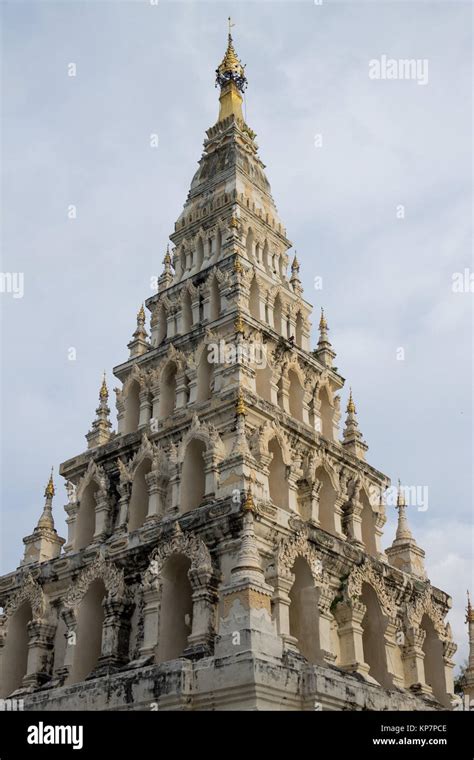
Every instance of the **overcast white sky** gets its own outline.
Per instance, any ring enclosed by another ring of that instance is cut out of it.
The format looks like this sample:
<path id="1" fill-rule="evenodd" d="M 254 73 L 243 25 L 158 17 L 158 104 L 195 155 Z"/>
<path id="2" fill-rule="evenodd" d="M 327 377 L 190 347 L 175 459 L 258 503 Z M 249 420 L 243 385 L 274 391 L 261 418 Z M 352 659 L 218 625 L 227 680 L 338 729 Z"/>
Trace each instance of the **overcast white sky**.
<path id="1" fill-rule="evenodd" d="M 279 212 L 299 256 L 306 298 L 326 311 L 340 372 L 353 387 L 361 429 L 369 445 L 368 460 L 396 481 L 430 488 L 427 511 L 409 510 L 413 532 L 426 553 L 431 582 L 453 595 L 452 626 L 459 645 L 458 662 L 466 657 L 465 590 L 472 580 L 472 292 L 452 293 L 452 274 L 473 267 L 471 251 L 472 145 L 471 5 L 467 2 L 293 2 L 110 2 L 64 2 L 2 3 L 2 162 L 3 272 L 24 272 L 24 298 L 0 293 L 3 314 L 2 351 L 2 573 L 17 567 L 23 552 L 22 537 L 32 531 L 43 505 L 43 493 L 50 467 L 82 451 L 94 412 L 102 372 L 125 360 L 139 304 L 151 294 L 149 277 L 160 272 L 164 249 L 184 201 L 201 152 L 205 130 L 215 122 L 219 108 L 213 73 L 225 50 L 228 14 L 235 19 L 235 46 L 247 69 L 246 120 L 255 131 Z M 382 57 L 428 59 L 429 83 L 369 79 L 369 60 Z M 54 503 L 58 532 L 66 536 L 62 505 L 67 501 L 61 484 Z M 395 514 L 389 514 L 384 545 L 393 541 Z M 68 205 L 77 205 L 77 220 L 67 219 Z M 159 148 L 150 148 L 150 133 L 159 134 Z M 77 65 L 77 77 L 68 77 L 68 63 Z M 323 290 L 313 288 L 316 276 L 323 276 Z M 405 219 L 396 218 L 397 205 L 405 206 Z M 77 361 L 67 359 L 71 346 L 77 350 Z M 405 349 L 405 361 L 396 360 L 399 347 Z M 314 147 L 316 134 L 322 134 L 322 148 Z"/>

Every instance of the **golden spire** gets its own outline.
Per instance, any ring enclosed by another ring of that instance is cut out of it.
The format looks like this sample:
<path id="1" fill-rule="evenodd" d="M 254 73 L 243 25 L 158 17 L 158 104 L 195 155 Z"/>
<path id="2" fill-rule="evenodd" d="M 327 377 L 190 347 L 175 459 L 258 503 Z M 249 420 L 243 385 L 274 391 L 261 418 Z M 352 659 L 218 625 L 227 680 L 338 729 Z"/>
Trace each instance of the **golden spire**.
<path id="1" fill-rule="evenodd" d="M 99 397 L 101 401 L 103 400 L 107 400 L 109 395 L 107 386 L 106 381 L 106 374 L 104 369 L 102 384 L 100 390 Z"/>
<path id="2" fill-rule="evenodd" d="M 52 499 L 55 495 L 55 491 L 53 479 L 53 468 L 51 468 L 51 472 L 50 477 L 45 490 L 44 496 L 48 499 Z"/>
<path id="3" fill-rule="evenodd" d="M 144 307 L 143 302 L 137 314 L 137 321 L 140 322 L 145 322 L 145 314 Z"/>
<path id="4" fill-rule="evenodd" d="M 169 244 L 167 244 L 166 252 L 163 261 L 164 266 L 166 271 L 170 269 L 171 265 L 171 257 L 169 249 Z"/>
<path id="5" fill-rule="evenodd" d="M 232 115 L 243 122 L 242 105 L 242 95 L 247 84 L 247 80 L 245 76 L 245 66 L 240 61 L 233 46 L 233 41 L 230 31 L 232 24 L 229 17 L 229 28 L 227 49 L 223 59 L 216 71 L 216 86 L 219 85 L 221 90 L 220 101 L 220 110 L 218 120 L 220 122 Z"/>
<path id="6" fill-rule="evenodd" d="M 233 46 L 233 41 L 231 33 L 231 28 L 233 25 L 229 16 L 228 23 L 229 21 L 228 44 L 227 49 L 223 59 L 216 71 L 217 76 L 216 81 L 222 87 L 226 85 L 229 81 L 233 81 L 239 90 L 243 92 L 247 83 L 245 75 L 245 67 L 240 61 Z"/>
<path id="7" fill-rule="evenodd" d="M 474 609 L 472 608 L 469 590 L 467 590 L 467 601 L 466 618 L 466 622 L 474 622 Z"/>
<path id="8" fill-rule="evenodd" d="M 239 389 L 239 392 L 236 403 L 235 411 L 238 416 L 247 414 L 246 413 L 246 409 L 244 400 L 241 392 Z"/>
<path id="9" fill-rule="evenodd" d="M 324 314 L 324 310 L 321 306 L 321 315 L 319 325 L 319 329 L 320 331 L 327 330 L 328 326 L 327 321 Z"/>
<path id="10" fill-rule="evenodd" d="M 352 388 L 350 388 L 350 394 L 346 410 L 348 414 L 355 414 L 356 412 L 356 408 L 353 400 L 352 393 Z"/>

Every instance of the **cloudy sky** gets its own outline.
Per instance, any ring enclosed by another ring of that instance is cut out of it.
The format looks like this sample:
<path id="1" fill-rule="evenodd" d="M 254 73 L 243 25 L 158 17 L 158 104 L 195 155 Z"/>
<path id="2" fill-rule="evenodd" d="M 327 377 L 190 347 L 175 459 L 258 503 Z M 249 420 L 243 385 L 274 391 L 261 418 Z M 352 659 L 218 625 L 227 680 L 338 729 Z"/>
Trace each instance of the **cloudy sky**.
<path id="1" fill-rule="evenodd" d="M 228 14 L 233 16 L 235 46 L 247 69 L 246 115 L 255 131 L 277 206 L 298 255 L 307 299 L 326 310 L 339 370 L 352 386 L 370 463 L 406 485 L 429 488 L 428 509 L 409 508 L 413 532 L 426 553 L 431 581 L 453 595 L 452 627 L 460 647 L 457 662 L 466 657 L 465 588 L 472 586 L 472 292 L 453 292 L 453 273 L 474 270 L 471 255 L 471 7 L 463 2 L 261 2 L 113 2 L 64 0 L 60 2 L 2 2 L 2 272 L 24 272 L 24 297 L 2 292 L 2 442 L 1 463 L 2 573 L 17 567 L 22 555 L 22 537 L 32 531 L 43 505 L 43 490 L 52 466 L 82 451 L 94 412 L 102 372 L 125 360 L 139 304 L 152 293 L 149 278 L 160 272 L 165 246 L 184 202 L 201 151 L 205 130 L 215 122 L 219 108 L 213 73 L 225 50 Z M 427 67 L 427 84 L 411 79 L 370 79 L 369 64 L 382 58 L 418 60 Z M 62 506 L 67 501 L 61 484 L 54 503 L 57 528 L 66 536 Z M 393 541 L 395 516 L 391 507 L 384 544 Z M 158 148 L 149 147 L 152 133 L 159 134 Z M 70 205 L 77 208 L 77 219 L 67 218 Z"/>

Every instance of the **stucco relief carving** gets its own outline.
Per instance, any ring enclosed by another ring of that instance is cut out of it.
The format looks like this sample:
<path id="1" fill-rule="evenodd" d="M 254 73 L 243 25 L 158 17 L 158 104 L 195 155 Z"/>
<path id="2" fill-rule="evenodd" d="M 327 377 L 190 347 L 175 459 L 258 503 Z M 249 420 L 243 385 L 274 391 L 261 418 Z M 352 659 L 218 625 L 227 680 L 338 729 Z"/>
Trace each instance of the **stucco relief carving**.
<path id="1" fill-rule="evenodd" d="M 344 595 L 350 600 L 359 599 L 362 593 L 362 587 L 364 582 L 369 584 L 375 591 L 384 614 L 391 618 L 397 615 L 397 607 L 395 599 L 391 592 L 387 588 L 384 580 L 382 576 L 378 574 L 371 563 L 366 560 L 361 565 L 354 566 L 346 580 L 344 586 Z"/>
<path id="2" fill-rule="evenodd" d="M 92 459 L 89 462 L 87 469 L 80 481 L 77 487 L 76 498 L 79 502 L 85 489 L 90 482 L 93 481 L 97 484 L 101 493 L 107 494 L 109 486 L 109 481 L 103 468 Z"/>
<path id="3" fill-rule="evenodd" d="M 73 583 L 67 592 L 64 598 L 64 607 L 70 609 L 76 609 L 82 600 L 92 582 L 99 579 L 103 581 L 108 595 L 108 599 L 123 599 L 126 595 L 126 588 L 123 570 L 118 568 L 114 563 L 106 560 L 102 557 L 98 557 L 88 566 L 84 569 Z"/>
<path id="4" fill-rule="evenodd" d="M 323 568 L 322 555 L 313 547 L 308 539 L 308 534 L 306 528 L 301 528 L 293 535 L 282 539 L 277 546 L 272 564 L 277 571 L 283 570 L 286 575 L 290 574 L 296 560 L 299 556 L 307 560 L 314 580 L 318 585 L 327 580 L 326 574 Z"/>
<path id="5" fill-rule="evenodd" d="M 212 562 L 210 552 L 204 543 L 198 536 L 191 532 L 183 533 L 177 522 L 174 534 L 155 549 L 152 553 L 149 565 L 143 576 L 143 585 L 145 588 L 156 587 L 159 583 L 164 564 L 173 555 L 183 555 L 189 559 L 191 563 L 190 571 L 207 574 L 212 573 Z"/>
<path id="6" fill-rule="evenodd" d="M 225 447 L 219 434 L 216 428 L 210 424 L 207 424 L 200 421 L 196 412 L 193 416 L 191 426 L 187 432 L 183 437 L 182 441 L 177 451 L 172 452 L 172 462 L 174 453 L 174 458 L 181 462 L 184 461 L 187 446 L 191 440 L 196 439 L 203 441 L 208 452 L 212 452 L 220 462 L 224 459 L 226 452 Z"/>
<path id="7" fill-rule="evenodd" d="M 6 624 L 6 622 L 25 601 L 29 602 L 31 606 L 32 614 L 34 620 L 39 620 L 44 618 L 47 613 L 48 605 L 46 597 L 40 584 L 32 577 L 31 573 L 28 573 L 22 582 L 20 588 L 10 596 L 4 607 L 3 617 L 0 620 L 0 625 Z"/>
<path id="8" fill-rule="evenodd" d="M 443 641 L 451 639 L 451 630 L 449 624 L 445 624 L 444 619 L 446 612 L 440 604 L 436 603 L 433 598 L 431 584 L 428 583 L 425 588 L 422 594 L 416 594 L 413 600 L 407 603 L 406 615 L 411 624 L 419 627 L 425 614 L 430 618 L 434 626 L 436 632 Z"/>

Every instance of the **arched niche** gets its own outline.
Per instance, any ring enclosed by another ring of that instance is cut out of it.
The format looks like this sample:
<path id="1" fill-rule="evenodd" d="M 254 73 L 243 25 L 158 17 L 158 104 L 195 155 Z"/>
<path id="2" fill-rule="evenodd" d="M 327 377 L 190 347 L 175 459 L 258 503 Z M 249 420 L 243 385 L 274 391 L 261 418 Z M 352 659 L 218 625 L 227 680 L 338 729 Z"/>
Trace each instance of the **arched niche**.
<path id="1" fill-rule="evenodd" d="M 174 554 L 164 564 L 161 577 L 161 598 L 157 655 L 157 663 L 165 662 L 176 659 L 183 655 L 188 643 L 188 638 L 192 630 L 192 619 L 193 611 L 192 590 L 188 575 L 192 563 L 189 558 L 180 554 Z"/>
<path id="2" fill-rule="evenodd" d="M 222 233 L 220 228 L 217 229 L 216 242 L 216 257 L 217 261 L 220 258 L 222 250 Z"/>
<path id="3" fill-rule="evenodd" d="M 270 498 L 275 505 L 289 511 L 289 490 L 288 483 L 286 479 L 286 466 L 284 461 L 281 447 L 276 437 L 269 442 L 268 450 L 272 457 L 269 467 L 269 488 Z"/>
<path id="4" fill-rule="evenodd" d="M 272 400 L 271 388 L 272 374 L 273 374 L 270 366 L 267 363 L 265 366 L 255 365 L 255 374 L 256 394 L 270 403 Z"/>
<path id="5" fill-rule="evenodd" d="M 90 585 L 80 603 L 77 614 L 76 637 L 72 667 L 68 680 L 68 685 L 83 681 L 89 675 L 96 666 L 101 653 L 104 616 L 103 601 L 107 592 L 102 579 L 95 579 Z"/>
<path id="6" fill-rule="evenodd" d="M 81 496 L 79 504 L 79 508 L 76 520 L 74 539 L 74 549 L 77 551 L 87 546 L 92 542 L 95 531 L 96 519 L 96 496 L 99 490 L 99 486 L 94 479 L 92 479 L 85 488 Z"/>
<path id="7" fill-rule="evenodd" d="M 0 696 L 5 698 L 21 687 L 23 679 L 27 672 L 28 646 L 29 637 L 28 630 L 28 624 L 33 619 L 31 604 L 25 600 L 15 611 L 8 621 L 8 625 L 5 644 L 2 654 L 2 665 L 0 677 Z"/>
<path id="8" fill-rule="evenodd" d="M 318 644 L 319 638 L 318 628 L 319 628 L 317 597 L 317 592 L 311 570 L 305 558 L 297 557 L 292 570 L 294 577 L 294 583 L 289 593 L 290 601 L 289 613 L 290 635 L 297 639 L 299 651 L 311 664 L 319 661 L 319 648 Z"/>
<path id="9" fill-rule="evenodd" d="M 139 465 L 135 471 L 132 485 L 129 505 L 128 528 L 129 532 L 139 529 L 143 524 L 146 518 L 148 511 L 148 503 L 149 497 L 146 476 L 150 473 L 152 464 L 151 459 L 144 459 Z"/>
<path id="10" fill-rule="evenodd" d="M 296 319 L 295 332 L 295 341 L 298 346 L 302 348 L 303 336 L 303 324 L 304 326 L 303 318 L 301 312 L 298 312 Z"/>
<path id="11" fill-rule="evenodd" d="M 217 277 L 213 276 L 210 288 L 210 320 L 213 321 L 218 319 L 221 313 L 221 299 L 219 285 Z"/>
<path id="12" fill-rule="evenodd" d="M 443 643 L 440 639 L 435 629 L 433 622 L 427 614 L 424 614 L 422 618 L 420 628 L 426 633 L 422 647 L 424 654 L 425 683 L 430 686 L 436 699 L 442 704 L 446 706 L 450 706 L 450 701 L 447 694 L 444 668 L 443 649 Z"/>
<path id="13" fill-rule="evenodd" d="M 281 299 L 278 293 L 274 301 L 273 316 L 274 328 L 276 332 L 280 335 L 282 335 L 282 304 Z"/>
<path id="14" fill-rule="evenodd" d="M 159 304 L 158 308 L 157 325 L 158 323 L 157 336 L 157 345 L 159 345 L 166 339 L 167 335 L 168 326 L 167 325 L 167 315 L 166 310 L 163 304 Z"/>
<path id="15" fill-rule="evenodd" d="M 181 482 L 181 512 L 185 513 L 201 505 L 205 495 L 205 468 L 204 455 L 206 448 L 204 442 L 194 437 L 188 444 L 186 448 L 182 467 Z"/>
<path id="16" fill-rule="evenodd" d="M 204 246 L 202 238 L 199 236 L 197 240 L 196 247 L 196 272 L 201 270 L 204 258 Z"/>
<path id="17" fill-rule="evenodd" d="M 184 292 L 182 300 L 182 316 L 183 332 L 185 333 L 190 331 L 193 325 L 192 305 L 191 296 L 187 288 Z"/>
<path id="18" fill-rule="evenodd" d="M 198 367 L 197 378 L 197 402 L 207 401 L 211 398 L 212 392 L 212 384 L 214 365 L 209 360 L 207 348 L 206 346 L 201 355 Z"/>
<path id="19" fill-rule="evenodd" d="M 319 467 L 316 471 L 316 478 L 321 484 L 319 496 L 319 524 L 322 529 L 332 534 L 336 534 L 335 523 L 335 503 L 337 495 L 329 475 L 323 467 Z"/>
<path id="20" fill-rule="evenodd" d="M 249 300 L 250 310 L 251 315 L 256 319 L 260 319 L 260 295 L 258 283 L 256 277 L 254 277 L 251 284 Z"/>
<path id="21" fill-rule="evenodd" d="M 303 412 L 304 390 L 297 374 L 294 370 L 290 370 L 288 374 L 289 384 L 289 403 L 290 415 L 297 420 L 303 422 Z"/>
<path id="22" fill-rule="evenodd" d="M 159 416 L 160 419 L 166 419 L 172 415 L 176 404 L 176 391 L 177 383 L 176 379 L 177 373 L 177 367 L 175 362 L 169 362 L 164 369 L 161 376 L 160 391 Z"/>
<path id="23" fill-rule="evenodd" d="M 383 687 L 389 689 L 392 685 L 392 679 L 388 672 L 386 655 L 385 638 L 386 620 L 384 616 L 376 592 L 369 583 L 362 583 L 361 601 L 366 608 L 362 622 L 363 636 L 362 634 L 364 661 L 369 665 L 369 675 Z"/>
<path id="24" fill-rule="evenodd" d="M 134 432 L 138 429 L 140 408 L 140 400 L 139 396 L 140 392 L 140 386 L 138 380 L 133 380 L 129 385 L 125 400 L 125 413 L 124 432 L 125 434 Z"/>
<path id="25" fill-rule="evenodd" d="M 375 526 L 375 515 L 365 490 L 361 489 L 360 496 L 359 498 L 362 505 L 361 518 L 361 530 L 363 543 L 368 553 L 376 558 L 377 552 Z"/>
<path id="26" fill-rule="evenodd" d="M 321 434 L 328 440 L 332 441 L 334 436 L 333 423 L 333 415 L 334 411 L 330 401 L 328 392 L 326 387 L 324 385 L 319 391 L 320 410 L 321 422 Z"/>
<path id="27" fill-rule="evenodd" d="M 265 242 L 263 248 L 262 260 L 263 266 L 265 270 L 269 275 L 270 273 L 270 259 L 268 243 L 265 239 Z"/>
<path id="28" fill-rule="evenodd" d="M 251 228 L 249 228 L 246 238 L 246 250 L 249 261 L 253 261 L 254 255 L 254 250 L 253 252 L 254 244 L 254 236 L 253 232 Z"/>

